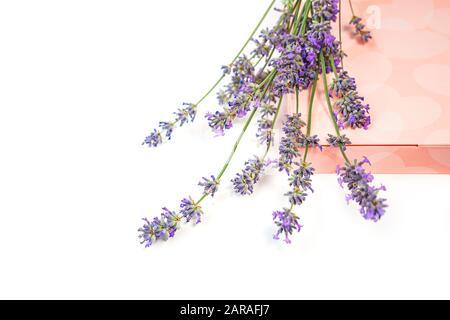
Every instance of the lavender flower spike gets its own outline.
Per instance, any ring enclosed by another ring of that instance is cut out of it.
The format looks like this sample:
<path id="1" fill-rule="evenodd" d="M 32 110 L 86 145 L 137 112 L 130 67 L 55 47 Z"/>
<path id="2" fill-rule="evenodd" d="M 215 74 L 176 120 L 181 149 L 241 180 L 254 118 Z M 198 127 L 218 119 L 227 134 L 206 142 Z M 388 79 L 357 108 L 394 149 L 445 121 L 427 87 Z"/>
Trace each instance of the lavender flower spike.
<path id="1" fill-rule="evenodd" d="M 188 223 L 192 220 L 198 225 L 201 221 L 201 216 L 203 215 L 203 211 L 201 207 L 198 205 L 196 203 L 190 196 L 189 199 L 183 199 L 181 204 L 180 207 L 180 211 L 181 215 L 185 218 Z"/>
<path id="2" fill-rule="evenodd" d="M 353 25 L 355 28 L 354 35 L 359 35 L 359 36 L 362 41 L 363 42 L 367 42 L 372 38 L 371 33 L 371 32 L 365 29 L 367 27 L 362 23 L 362 19 L 361 18 L 357 16 L 353 16 L 350 22 L 350 25 Z"/>
<path id="3" fill-rule="evenodd" d="M 142 144 L 143 145 L 147 145 L 150 147 L 156 147 L 162 143 L 162 137 L 160 132 L 155 129 L 154 130 L 148 137 L 147 136 Z"/>
<path id="4" fill-rule="evenodd" d="M 187 107 L 180 109 L 174 113 L 176 116 L 176 122 L 180 124 L 178 125 L 181 127 L 186 123 L 192 122 L 195 120 L 197 113 L 197 107 L 195 104 L 189 103 L 183 103 L 183 105 Z"/>
<path id="5" fill-rule="evenodd" d="M 328 134 L 328 138 L 327 141 L 332 147 L 337 148 L 342 147 L 343 151 L 346 151 L 347 147 L 347 146 L 352 144 L 350 140 L 345 134 L 338 137 Z"/>
<path id="6" fill-rule="evenodd" d="M 356 90 L 355 78 L 349 77 L 348 73 L 344 71 L 339 74 L 337 79 L 334 80 L 330 88 L 332 95 L 335 100 L 335 106 L 337 109 L 337 118 L 338 122 L 341 127 L 360 128 L 368 129 L 368 128 L 371 123 L 371 119 L 369 115 L 369 111 L 370 109 L 368 105 L 363 103 L 364 98 L 360 96 Z"/>
<path id="7" fill-rule="evenodd" d="M 285 238 L 284 241 L 289 244 L 291 243 L 289 236 L 293 234 L 294 230 L 300 232 L 302 227 L 299 223 L 299 217 L 294 213 L 293 213 L 291 209 L 284 208 L 283 211 L 277 211 L 273 212 L 273 219 L 278 229 L 277 233 L 274 236 L 274 240 L 280 240 L 280 235 L 284 234 Z"/>
<path id="8" fill-rule="evenodd" d="M 387 189 L 383 186 L 377 188 L 370 185 L 373 181 L 374 178 L 372 174 L 367 173 L 363 165 L 370 164 L 369 159 L 365 158 L 359 162 L 355 160 L 353 164 L 347 164 L 343 167 L 337 167 L 337 173 L 339 176 L 338 181 L 342 186 L 345 182 L 350 193 L 347 197 L 347 200 L 353 200 L 360 205 L 360 214 L 367 220 L 371 220 L 375 222 L 379 221 L 384 214 L 387 206 L 385 203 L 386 199 L 377 197 L 380 191 L 384 191 Z"/>
<path id="9" fill-rule="evenodd" d="M 203 180 L 199 182 L 198 186 L 204 187 L 204 194 L 211 195 L 209 196 L 214 197 L 215 193 L 217 192 L 218 188 L 220 182 L 213 176 L 211 176 L 211 179 L 206 178 L 204 177 L 202 178 Z"/>
<path id="10" fill-rule="evenodd" d="M 151 222 L 146 218 L 142 219 L 146 222 L 138 231 L 140 233 L 139 238 L 141 240 L 141 244 L 145 244 L 145 247 L 149 247 L 158 240 L 163 240 L 165 241 L 174 236 L 176 232 L 180 227 L 181 221 L 181 216 L 172 211 L 166 208 L 162 208 L 163 212 L 160 218 L 155 217 Z"/>
<path id="11" fill-rule="evenodd" d="M 261 159 L 257 157 L 253 159 L 249 160 L 245 163 L 245 167 L 242 172 L 237 174 L 235 178 L 231 181 L 233 184 L 233 188 L 236 193 L 242 195 L 248 195 L 252 194 L 254 189 L 254 185 L 259 182 L 265 167 L 265 162 Z"/>

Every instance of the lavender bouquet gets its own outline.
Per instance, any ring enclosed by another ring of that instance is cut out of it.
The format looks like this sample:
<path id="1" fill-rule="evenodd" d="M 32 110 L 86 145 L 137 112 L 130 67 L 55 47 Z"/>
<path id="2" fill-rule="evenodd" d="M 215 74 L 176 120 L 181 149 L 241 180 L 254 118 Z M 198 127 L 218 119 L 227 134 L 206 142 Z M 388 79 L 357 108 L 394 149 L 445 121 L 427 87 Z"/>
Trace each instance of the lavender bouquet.
<path id="1" fill-rule="evenodd" d="M 383 215 L 387 206 L 384 199 L 379 197 L 379 192 L 385 190 L 384 186 L 376 187 L 372 185 L 374 177 L 365 169 L 370 163 L 368 159 L 350 160 L 345 149 L 351 142 L 341 130 L 348 129 L 367 129 L 370 125 L 369 107 L 358 92 L 356 82 L 344 69 L 343 64 L 341 6 L 341 0 L 282 0 L 282 7 L 274 9 L 280 14 L 278 20 L 272 28 L 260 30 L 259 36 L 255 37 L 266 17 L 275 5 L 277 0 L 273 0 L 249 38 L 233 60 L 222 68 L 223 74 L 197 103 L 187 103 L 174 114 L 174 120 L 159 123 L 159 128 L 152 131 L 142 144 L 155 148 L 166 140 L 171 140 L 176 129 L 194 121 L 201 103 L 226 79 L 230 81 L 217 94 L 220 110 L 205 115 L 210 127 L 215 134 L 224 135 L 238 119 L 245 119 L 245 124 L 223 167 L 216 176 L 204 177 L 198 184 L 204 190 L 197 200 L 189 196 L 182 200 L 178 212 L 163 208 L 161 215 L 150 220 L 145 217 L 143 226 L 138 230 L 141 243 L 148 247 L 160 240 L 167 240 L 175 235 L 184 223 L 200 223 L 204 213 L 200 205 L 208 196 L 214 197 L 248 127 L 257 115 L 258 139 L 266 148 L 265 153 L 249 159 L 242 170 L 231 181 L 235 192 L 241 195 L 252 195 L 255 186 L 270 166 L 287 174 L 287 180 L 291 189 L 286 195 L 288 206 L 272 213 L 275 226 L 274 238 L 290 243 L 290 235 L 302 229 L 299 216 L 293 210 L 302 205 L 312 188 L 312 180 L 315 170 L 312 164 L 308 162 L 308 152 L 314 148 L 322 149 L 318 135 L 312 135 L 312 116 L 318 81 L 323 81 L 326 102 L 334 130 L 333 134 L 328 134 L 327 143 L 333 147 L 338 148 L 342 156 L 343 164 L 337 166 L 338 183 L 349 190 L 346 201 L 355 201 L 360 207 L 360 213 L 365 219 L 377 222 Z M 274 129 L 277 118 L 283 113 L 282 102 L 287 95 L 296 95 L 296 112 L 283 115 L 282 135 L 277 160 L 268 160 L 268 154 L 274 144 Z M 350 0 L 349 4 L 353 15 L 350 23 L 354 28 L 354 34 L 363 42 L 369 41 L 371 36 L 362 23 L 362 19 L 356 16 Z M 303 90 L 310 90 L 308 116 L 305 121 L 299 111 L 299 93 Z M 338 39 L 332 33 L 332 25 L 336 21 L 339 25 Z M 247 56 L 247 47 L 252 41 L 255 47 Z"/>

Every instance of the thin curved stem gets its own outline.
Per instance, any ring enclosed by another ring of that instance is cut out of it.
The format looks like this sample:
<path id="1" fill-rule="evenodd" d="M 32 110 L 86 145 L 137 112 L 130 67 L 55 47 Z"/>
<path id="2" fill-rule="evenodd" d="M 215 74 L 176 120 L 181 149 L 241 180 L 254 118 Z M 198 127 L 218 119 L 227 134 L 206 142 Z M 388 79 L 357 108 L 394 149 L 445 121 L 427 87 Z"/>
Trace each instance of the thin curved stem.
<path id="1" fill-rule="evenodd" d="M 300 29 L 300 33 L 301 35 L 305 34 L 306 29 L 306 25 L 307 19 L 309 12 L 311 9 L 311 4 L 312 4 L 311 0 L 307 0 L 303 9 L 303 13 L 302 15 L 303 19 L 302 24 Z"/>
<path id="2" fill-rule="evenodd" d="M 344 67 L 344 56 L 343 51 L 342 34 L 342 11 L 341 13 L 342 7 L 342 0 L 339 0 L 339 15 L 338 19 L 339 29 L 339 38 L 341 54 L 340 53 L 341 59 L 341 63 L 343 69 Z"/>
<path id="3" fill-rule="evenodd" d="M 296 4 L 297 6 L 294 13 L 294 17 L 292 25 L 289 30 L 290 30 L 291 33 L 296 30 L 298 29 L 301 19 L 301 14 L 300 9 L 302 4 L 302 0 L 298 0 Z M 300 16 L 299 14 L 300 12 Z"/>
<path id="4" fill-rule="evenodd" d="M 276 1 L 277 0 L 273 0 L 258 23 L 247 40 L 244 45 L 235 57 L 230 64 L 231 65 L 237 60 L 242 53 L 253 38 L 255 34 L 258 30 L 265 19 L 271 10 L 274 5 Z"/>
<path id="5" fill-rule="evenodd" d="M 222 178 L 232 159 L 237 150 L 240 143 L 254 116 L 257 110 L 255 107 L 247 120 L 241 133 L 234 145 L 232 151 L 229 156 L 224 166 L 221 171 L 217 177 L 217 180 L 220 180 Z"/>
<path id="6" fill-rule="evenodd" d="M 277 109 L 272 122 L 271 130 L 273 131 L 280 112 L 283 98 L 283 96 L 279 98 Z M 272 141 L 270 141 L 267 146 L 267 148 L 265 154 L 263 155 L 262 160 L 265 160 L 269 152 L 272 145 Z"/>
<path id="7" fill-rule="evenodd" d="M 327 77 L 325 59 L 322 51 L 320 54 L 320 59 L 322 70 L 322 74 L 326 100 L 331 119 L 337 136 L 341 137 L 340 129 L 333 111 L 332 103 L 331 102 L 329 93 Z M 343 147 L 344 146 L 340 146 L 340 150 L 342 155 L 344 159 L 347 164 L 350 164 L 350 161 Z"/>
<path id="8" fill-rule="evenodd" d="M 234 63 L 239 57 L 253 38 L 255 34 L 258 30 L 263 22 L 264 21 L 274 5 L 276 1 L 277 0 L 273 0 L 256 26 L 247 40 L 236 56 L 234 58 L 229 64 L 229 66 L 233 65 Z M 225 77 L 227 75 L 223 74 L 214 84 L 202 97 L 195 105 L 197 106 L 201 104 L 217 87 Z"/>
<path id="9" fill-rule="evenodd" d="M 330 63 L 332 67 L 333 72 L 336 78 L 338 78 L 339 77 L 336 66 L 335 65 L 334 59 L 332 58 L 328 59 L 330 60 Z"/>
<path id="10" fill-rule="evenodd" d="M 314 100 L 316 92 L 318 79 L 316 78 L 314 81 L 311 93 L 309 104 L 308 118 L 307 127 L 307 137 L 310 137 L 312 128 L 312 113 Z M 303 161 L 304 162 L 306 162 L 309 150 L 309 145 L 306 145 L 305 150 Z"/>
<path id="11" fill-rule="evenodd" d="M 258 108 L 254 108 L 246 122 L 239 136 L 234 145 L 230 154 L 221 170 L 216 179 L 220 181 L 227 169 L 239 146 L 241 141 L 253 119 L 256 113 L 257 109 Z M 269 89 L 274 78 L 277 72 L 273 71 L 268 76 L 259 86 L 256 90 L 259 91 L 261 87 L 266 86 L 264 90 L 260 95 L 260 97 L 264 97 Z M 204 193 L 200 199 L 200 200 L 195 203 L 198 205 L 208 196 L 208 193 Z"/>
<path id="12" fill-rule="evenodd" d="M 216 82 L 202 97 L 197 103 L 195 103 L 196 106 L 200 105 L 217 87 L 225 77 L 227 75 L 223 74 Z"/>
<path id="13" fill-rule="evenodd" d="M 353 7 L 352 0 L 349 0 L 349 4 L 351 9 L 352 15 L 355 16 L 354 8 Z"/>

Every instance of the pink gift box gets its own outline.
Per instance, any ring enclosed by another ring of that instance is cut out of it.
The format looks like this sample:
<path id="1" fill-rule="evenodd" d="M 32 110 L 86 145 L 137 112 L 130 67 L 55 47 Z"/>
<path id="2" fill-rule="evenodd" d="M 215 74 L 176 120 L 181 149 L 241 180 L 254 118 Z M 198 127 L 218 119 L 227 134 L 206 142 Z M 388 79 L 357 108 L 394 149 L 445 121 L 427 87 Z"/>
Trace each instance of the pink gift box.
<path id="1" fill-rule="evenodd" d="M 348 56 L 344 61 L 345 69 L 356 79 L 360 93 L 371 107 L 372 124 L 368 130 L 342 130 L 354 144 L 348 147 L 349 158 L 360 159 L 366 155 L 372 162 L 371 171 L 375 173 L 450 173 L 450 0 L 390 0 L 382 1 L 354 0 L 355 9 L 372 30 L 373 40 L 367 44 L 362 44 L 353 38 L 349 30 L 343 31 L 343 47 Z M 326 141 L 327 133 L 334 134 L 333 128 L 325 101 L 323 87 L 319 87 L 313 112 L 313 135 L 318 134 L 322 142 Z M 344 163 L 340 154 L 336 149 L 325 146 L 323 152 L 314 149 L 309 158 L 319 173 L 335 173 L 336 164 Z M 306 120 L 307 114 L 308 92 L 301 96 L 301 111 Z M 343 14 L 344 26 L 351 20 L 351 13 L 344 9 Z M 295 97 L 290 97 L 287 101 L 288 108 L 292 111 L 295 107 Z M 329 75 L 329 83 L 333 79 Z"/>

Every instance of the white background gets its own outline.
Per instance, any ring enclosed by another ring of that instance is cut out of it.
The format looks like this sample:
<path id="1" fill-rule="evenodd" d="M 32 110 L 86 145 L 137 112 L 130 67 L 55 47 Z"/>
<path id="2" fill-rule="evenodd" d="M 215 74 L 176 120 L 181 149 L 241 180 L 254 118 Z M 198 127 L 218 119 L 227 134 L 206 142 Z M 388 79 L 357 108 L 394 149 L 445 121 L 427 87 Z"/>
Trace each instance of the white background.
<path id="1" fill-rule="evenodd" d="M 286 181 L 283 175 L 268 175 L 258 187 L 254 196 L 243 198 L 231 195 L 229 181 L 248 157 L 262 150 L 255 149 L 254 129 L 245 139 L 217 197 L 204 202 L 205 222 L 197 227 L 186 227 L 171 241 L 145 250 L 139 245 L 136 231 L 142 217 L 159 215 L 161 206 L 177 208 L 182 197 L 200 195 L 196 184 L 201 177 L 216 174 L 230 150 L 239 128 L 223 138 L 214 138 L 201 115 L 216 107 L 214 97 L 202 106 L 197 124 L 176 132 L 174 141 L 157 150 L 141 147 L 142 138 L 161 120 L 170 119 L 172 111 L 186 101 L 195 101 L 220 73 L 219 66 L 229 62 L 249 34 L 268 2 L 259 0 L 121 1 L 78 0 L 74 1 L 0 1 L 0 298 L 141 298 L 146 299 L 193 298 L 287 298 L 450 298 L 450 176 L 377 176 L 375 180 L 388 186 L 389 212 L 379 224 L 365 222 L 354 207 L 345 205 L 344 191 L 338 188 L 335 176 L 315 176 L 314 183 L 316 191 L 298 212 L 305 227 L 290 246 L 270 239 L 274 231 L 270 212 L 286 205 Z"/>

